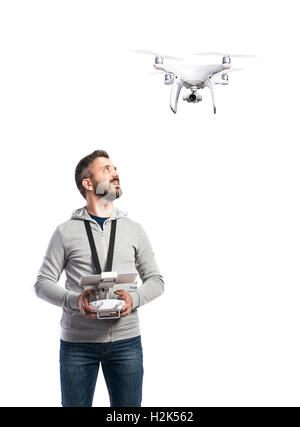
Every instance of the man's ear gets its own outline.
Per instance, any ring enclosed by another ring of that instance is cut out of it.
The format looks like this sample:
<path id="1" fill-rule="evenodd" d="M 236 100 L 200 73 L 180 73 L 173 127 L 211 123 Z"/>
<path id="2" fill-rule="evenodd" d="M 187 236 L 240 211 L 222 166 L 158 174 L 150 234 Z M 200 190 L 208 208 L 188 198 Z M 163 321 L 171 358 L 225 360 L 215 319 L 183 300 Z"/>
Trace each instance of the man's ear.
<path id="1" fill-rule="evenodd" d="M 87 190 L 93 190 L 92 184 L 89 178 L 86 178 L 82 180 L 82 186 Z"/>

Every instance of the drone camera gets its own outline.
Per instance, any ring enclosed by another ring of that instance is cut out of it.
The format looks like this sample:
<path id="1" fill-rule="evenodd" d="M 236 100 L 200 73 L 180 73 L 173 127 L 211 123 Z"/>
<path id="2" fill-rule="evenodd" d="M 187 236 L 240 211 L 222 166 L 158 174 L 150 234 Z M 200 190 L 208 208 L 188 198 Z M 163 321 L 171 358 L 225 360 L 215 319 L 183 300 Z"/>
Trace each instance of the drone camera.
<path id="1" fill-rule="evenodd" d="M 187 100 L 185 101 L 193 103 L 197 103 L 201 101 L 202 101 L 202 96 L 196 92 L 192 92 L 192 93 L 187 94 L 183 96 L 183 100 Z"/>

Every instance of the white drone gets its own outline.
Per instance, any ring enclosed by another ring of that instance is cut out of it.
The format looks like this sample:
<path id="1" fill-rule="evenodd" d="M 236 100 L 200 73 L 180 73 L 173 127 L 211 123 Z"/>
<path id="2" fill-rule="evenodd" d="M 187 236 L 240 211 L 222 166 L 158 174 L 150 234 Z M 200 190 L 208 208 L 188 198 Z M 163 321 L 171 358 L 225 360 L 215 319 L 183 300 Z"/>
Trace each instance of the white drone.
<path id="1" fill-rule="evenodd" d="M 227 85 L 229 82 L 227 71 L 235 71 L 240 70 L 237 68 L 231 69 L 231 57 L 253 57 L 256 55 L 236 55 L 222 54 L 218 52 L 209 52 L 197 53 L 194 55 L 223 55 L 222 64 L 204 65 L 198 65 L 172 64 L 164 65 L 164 59 L 178 60 L 182 60 L 182 58 L 157 54 L 157 53 L 145 50 L 134 51 L 134 52 L 150 54 L 155 56 L 154 68 L 159 71 L 165 73 L 165 78 L 164 83 L 167 85 L 172 85 L 170 100 L 170 108 L 175 114 L 177 111 L 178 100 L 182 88 L 184 87 L 190 91 L 183 96 L 183 100 L 192 103 L 197 103 L 202 101 L 202 97 L 198 92 L 198 90 L 208 87 L 211 93 L 213 105 L 214 114 L 216 114 L 215 98 L 213 84 L 218 84 Z"/>

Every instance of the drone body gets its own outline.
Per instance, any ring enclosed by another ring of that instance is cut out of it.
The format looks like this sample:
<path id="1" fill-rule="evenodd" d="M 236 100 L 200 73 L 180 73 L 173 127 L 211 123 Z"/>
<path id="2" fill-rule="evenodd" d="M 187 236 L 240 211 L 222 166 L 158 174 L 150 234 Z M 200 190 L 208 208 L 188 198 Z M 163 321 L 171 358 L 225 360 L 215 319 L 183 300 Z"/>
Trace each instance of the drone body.
<path id="1" fill-rule="evenodd" d="M 231 69 L 231 59 L 229 55 L 225 55 L 222 60 L 222 64 L 210 65 L 180 65 L 180 64 L 164 66 L 163 60 L 163 56 L 156 56 L 155 61 L 154 68 L 165 73 L 165 85 L 172 85 L 170 100 L 170 108 L 175 114 L 177 111 L 178 100 L 182 88 L 184 87 L 191 91 L 182 98 L 188 102 L 197 103 L 201 101 L 202 97 L 198 92 L 198 90 L 208 87 L 211 93 L 213 105 L 214 115 L 216 112 L 215 98 L 214 93 L 213 84 L 228 84 L 228 76 L 225 71 Z"/>
<path id="2" fill-rule="evenodd" d="M 155 57 L 154 68 L 159 72 L 165 73 L 165 79 L 164 81 L 166 85 L 172 85 L 170 100 L 170 108 L 175 114 L 177 111 L 178 101 L 180 93 L 183 87 L 189 90 L 183 97 L 183 100 L 192 103 L 197 103 L 201 101 L 203 97 L 197 91 L 208 87 L 211 93 L 213 105 L 214 114 L 216 114 L 216 109 L 214 91 L 214 84 L 228 85 L 229 79 L 227 72 L 237 71 L 242 68 L 231 68 L 231 58 L 234 57 L 244 58 L 257 57 L 256 55 L 242 54 L 223 54 L 219 52 L 207 52 L 195 53 L 192 55 L 215 55 L 222 56 L 222 63 L 210 65 L 187 65 L 178 63 L 184 58 L 172 57 L 174 56 L 163 55 L 147 50 L 135 50 L 132 52 L 151 55 Z M 176 60 L 176 64 L 164 64 L 164 59 Z"/>

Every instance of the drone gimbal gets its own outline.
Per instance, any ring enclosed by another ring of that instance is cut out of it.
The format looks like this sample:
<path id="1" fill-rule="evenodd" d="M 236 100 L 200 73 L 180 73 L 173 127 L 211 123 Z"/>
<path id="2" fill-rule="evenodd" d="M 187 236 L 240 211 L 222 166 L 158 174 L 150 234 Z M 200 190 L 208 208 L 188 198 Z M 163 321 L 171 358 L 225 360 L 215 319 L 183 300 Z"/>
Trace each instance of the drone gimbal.
<path id="1" fill-rule="evenodd" d="M 185 100 L 188 102 L 197 103 L 201 101 L 202 101 L 202 96 L 198 93 L 197 92 L 198 88 L 193 86 L 191 87 L 190 88 L 191 92 L 183 96 L 183 100 Z"/>

